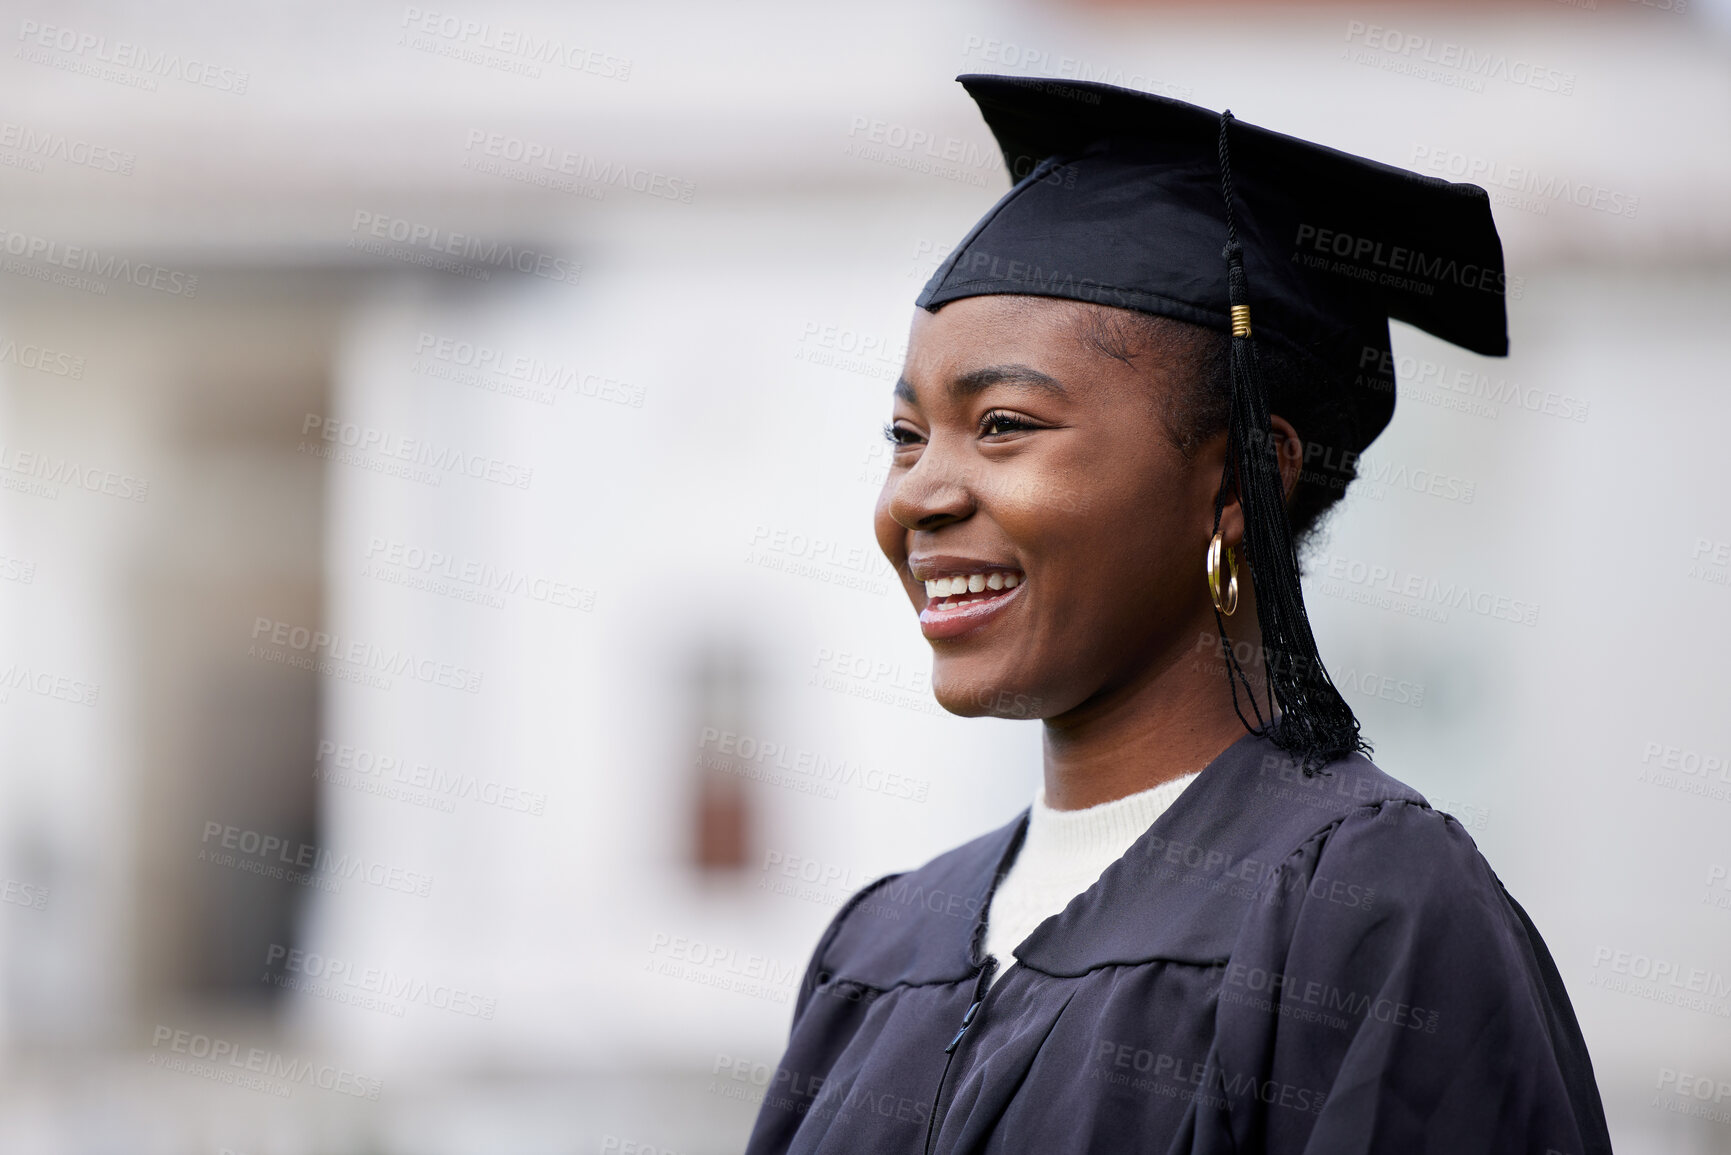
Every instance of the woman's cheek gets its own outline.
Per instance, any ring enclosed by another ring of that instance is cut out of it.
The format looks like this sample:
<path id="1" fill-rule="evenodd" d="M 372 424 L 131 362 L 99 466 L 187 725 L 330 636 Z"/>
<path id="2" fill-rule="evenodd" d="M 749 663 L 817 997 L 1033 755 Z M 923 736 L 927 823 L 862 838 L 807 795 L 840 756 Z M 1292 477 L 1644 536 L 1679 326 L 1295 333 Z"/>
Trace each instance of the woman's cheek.
<path id="1" fill-rule="evenodd" d="M 890 504 L 893 494 L 892 486 L 896 477 L 893 471 L 881 489 L 874 509 L 873 522 L 874 535 L 881 551 L 892 566 L 899 572 L 906 563 L 906 531 L 890 514 Z"/>

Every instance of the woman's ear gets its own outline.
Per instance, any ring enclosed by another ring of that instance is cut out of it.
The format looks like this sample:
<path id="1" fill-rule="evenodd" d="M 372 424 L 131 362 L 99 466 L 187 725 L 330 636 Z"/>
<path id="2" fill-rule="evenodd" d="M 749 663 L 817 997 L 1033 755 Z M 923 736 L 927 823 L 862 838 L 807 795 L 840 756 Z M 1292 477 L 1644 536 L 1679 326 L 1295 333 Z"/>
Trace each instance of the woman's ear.
<path id="1" fill-rule="evenodd" d="M 1302 471 L 1304 454 L 1303 445 L 1294 427 L 1280 415 L 1270 415 L 1270 439 L 1273 444 L 1281 477 L 1283 500 L 1290 504 Z M 1225 544 L 1235 546 L 1243 542 L 1244 532 L 1243 510 L 1235 490 L 1230 489 L 1221 513 L 1220 530 Z M 1223 462 L 1226 449 L 1227 435 L 1222 433 L 1210 441 L 1209 452 L 1204 454 L 1203 477 L 1216 476 L 1214 460 Z M 1208 515 L 1212 517 L 1212 501 Z"/>
<path id="2" fill-rule="evenodd" d="M 1214 502 L 1222 482 L 1230 435 L 1222 429 L 1206 441 L 1195 459 L 1195 475 L 1197 479 L 1196 509 L 1205 542 L 1214 529 Z M 1218 528 L 1225 545 L 1237 547 L 1242 543 L 1245 529 L 1242 509 L 1235 484 L 1228 480 Z"/>
<path id="3" fill-rule="evenodd" d="M 1290 504 L 1302 471 L 1304 455 L 1303 444 L 1293 426 L 1279 415 L 1271 415 L 1270 420 L 1271 437 L 1274 444 L 1280 473 L 1284 501 Z"/>

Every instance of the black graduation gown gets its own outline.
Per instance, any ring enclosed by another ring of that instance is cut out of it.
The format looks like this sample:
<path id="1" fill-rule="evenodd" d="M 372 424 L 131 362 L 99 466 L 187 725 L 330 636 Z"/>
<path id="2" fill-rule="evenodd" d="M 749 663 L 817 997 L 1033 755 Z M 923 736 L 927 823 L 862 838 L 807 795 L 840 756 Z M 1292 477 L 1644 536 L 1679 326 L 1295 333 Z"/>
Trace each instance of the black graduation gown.
<path id="1" fill-rule="evenodd" d="M 1357 754 L 1308 779 L 1269 741 L 1248 735 L 1219 756 L 1101 878 L 1017 946 L 1014 962 L 988 993 L 981 949 L 989 896 L 1019 848 L 1027 816 L 908 872 L 869 884 L 837 914 L 814 952 L 797 999 L 791 1040 L 760 1108 L 748 1155 L 840 1153 L 1314 1152 L 1567 1153 L 1609 1152 L 1609 1138 L 1587 1051 L 1557 970 L 1539 934 L 1456 821 Z"/>

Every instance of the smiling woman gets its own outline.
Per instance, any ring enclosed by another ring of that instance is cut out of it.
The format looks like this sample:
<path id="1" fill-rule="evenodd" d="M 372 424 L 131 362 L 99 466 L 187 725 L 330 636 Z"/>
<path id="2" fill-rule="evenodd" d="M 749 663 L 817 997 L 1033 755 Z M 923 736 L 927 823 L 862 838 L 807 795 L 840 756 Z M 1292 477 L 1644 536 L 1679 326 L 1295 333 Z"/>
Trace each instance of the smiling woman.
<path id="1" fill-rule="evenodd" d="M 897 447 L 875 516 L 878 542 L 906 584 L 934 653 L 932 685 L 939 703 L 958 715 L 980 715 L 1000 692 L 1041 700 L 1048 723 L 1047 802 L 1065 810 L 1094 805 L 1197 769 L 1243 731 L 1219 676 L 1190 662 L 1198 637 L 1212 625 L 1210 598 L 1197 564 L 1212 532 L 1212 501 L 1227 454 L 1224 430 L 1188 454 L 1173 433 L 1169 401 L 1189 387 L 1190 358 L 1157 359 L 1152 349 L 1108 357 L 1087 340 L 1098 305 L 1017 295 L 988 295 L 963 299 L 916 318 L 891 428 Z M 1105 762 L 1092 754 L 1101 721 L 1138 715 L 1134 733 L 1113 736 Z M 1297 479 L 1297 437 L 1283 418 L 1278 424 L 1288 475 Z M 1222 536 L 1234 548 L 1243 540 L 1242 516 L 1235 504 L 1223 515 Z M 924 585 L 958 579 L 981 590 L 935 597 Z M 994 594 L 984 583 L 994 571 L 1008 587 Z"/>
<path id="2" fill-rule="evenodd" d="M 932 645 L 934 695 L 953 714 L 1042 719 L 1044 781 L 1029 810 L 1006 827 L 854 895 L 817 945 L 801 987 L 791 1040 L 748 1147 L 751 1152 L 1410 1151 L 1607 1152 L 1610 1148 L 1591 1065 L 1558 973 L 1539 933 L 1456 822 L 1370 762 L 1355 719 L 1323 668 L 1302 602 L 1295 545 L 1341 495 L 1357 455 L 1393 416 L 1391 316 L 1486 354 L 1506 352 L 1501 250 L 1482 189 L 1414 176 L 1167 100 L 1100 85 L 965 77 L 1020 180 L 960 244 L 922 292 L 886 435 L 895 446 L 874 526 Z M 1353 238 L 1347 262 L 1312 262 L 1304 246 L 1322 233 Z"/>

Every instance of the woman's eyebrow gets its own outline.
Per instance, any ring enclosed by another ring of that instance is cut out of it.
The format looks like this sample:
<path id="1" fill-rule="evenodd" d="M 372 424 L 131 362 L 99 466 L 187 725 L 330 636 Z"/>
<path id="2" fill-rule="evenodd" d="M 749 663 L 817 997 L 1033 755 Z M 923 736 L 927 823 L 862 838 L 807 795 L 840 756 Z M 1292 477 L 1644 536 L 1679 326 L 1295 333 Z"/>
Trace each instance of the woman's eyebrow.
<path id="1" fill-rule="evenodd" d="M 1008 364 L 978 369 L 952 379 L 947 390 L 952 400 L 962 400 L 972 397 L 994 385 L 1011 385 L 1039 390 L 1061 398 L 1067 396 L 1067 391 L 1058 380 L 1029 366 L 1018 364 Z M 894 394 L 912 404 L 918 404 L 913 385 L 904 377 L 897 380 Z"/>

